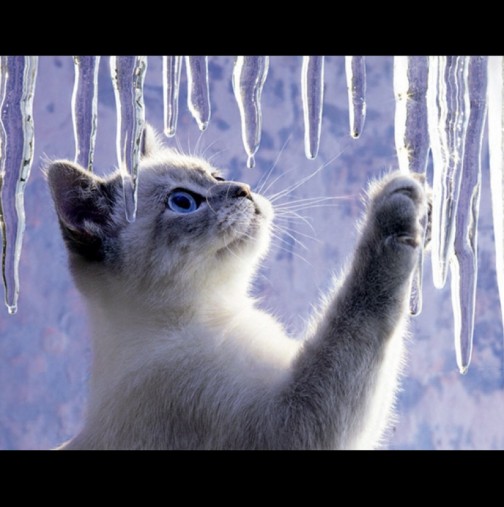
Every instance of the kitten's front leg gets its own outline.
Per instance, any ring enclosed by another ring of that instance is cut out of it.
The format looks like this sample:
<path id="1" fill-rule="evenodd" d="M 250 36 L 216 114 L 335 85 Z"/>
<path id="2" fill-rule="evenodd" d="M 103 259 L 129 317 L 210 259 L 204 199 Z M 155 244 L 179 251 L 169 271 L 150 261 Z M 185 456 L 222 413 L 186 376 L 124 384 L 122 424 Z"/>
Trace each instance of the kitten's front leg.
<path id="1" fill-rule="evenodd" d="M 307 340 L 292 368 L 292 376 L 281 396 L 280 424 L 283 446 L 289 448 L 335 448 L 374 447 L 381 436 L 387 421 L 395 393 L 402 348 L 402 336 L 407 315 L 411 276 L 416 265 L 422 234 L 419 220 L 427 210 L 422 186 L 413 177 L 392 173 L 374 186 L 370 193 L 371 200 L 353 261 L 341 288 L 333 294 L 312 335 Z"/>

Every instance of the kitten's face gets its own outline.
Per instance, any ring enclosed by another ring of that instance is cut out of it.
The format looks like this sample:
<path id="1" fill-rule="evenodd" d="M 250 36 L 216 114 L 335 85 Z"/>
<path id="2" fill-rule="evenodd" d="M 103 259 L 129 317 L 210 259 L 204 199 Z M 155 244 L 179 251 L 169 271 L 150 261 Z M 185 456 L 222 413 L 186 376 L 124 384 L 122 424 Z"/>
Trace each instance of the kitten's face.
<path id="1" fill-rule="evenodd" d="M 224 180 L 220 173 L 204 160 L 179 154 L 170 150 L 159 149 L 142 159 L 139 170 L 138 205 L 136 222 L 126 222 L 122 194 L 122 186 L 119 174 L 103 180 L 69 162 L 55 162 L 48 168 L 48 178 L 65 241 L 71 253 L 72 270 L 78 281 L 95 273 L 99 273 L 100 281 L 119 277 L 129 285 L 147 290 L 179 284 L 215 283 L 240 274 L 249 277 L 258 261 L 266 252 L 269 242 L 269 228 L 273 213 L 270 203 L 264 198 L 251 192 L 249 185 Z"/>
<path id="2" fill-rule="evenodd" d="M 124 224 L 119 236 L 123 260 L 129 265 L 140 262 L 144 270 L 148 265 L 154 274 L 173 277 L 177 271 L 186 270 L 193 272 L 204 266 L 204 270 L 221 270 L 244 269 L 244 264 L 252 263 L 266 252 L 269 240 L 269 227 L 273 214 L 271 204 L 264 198 L 251 192 L 249 185 L 224 180 L 220 173 L 204 160 L 164 151 L 153 158 L 145 161 L 141 168 L 139 184 L 137 220 L 132 224 Z"/>

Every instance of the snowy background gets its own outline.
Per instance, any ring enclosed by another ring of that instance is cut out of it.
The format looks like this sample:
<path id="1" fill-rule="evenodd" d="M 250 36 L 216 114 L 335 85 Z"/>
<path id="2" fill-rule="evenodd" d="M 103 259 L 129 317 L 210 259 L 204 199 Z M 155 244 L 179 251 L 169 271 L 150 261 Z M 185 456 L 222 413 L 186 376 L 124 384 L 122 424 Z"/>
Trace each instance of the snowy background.
<path id="1" fill-rule="evenodd" d="M 255 169 L 248 169 L 240 135 L 239 116 L 231 85 L 233 57 L 210 57 L 212 116 L 209 128 L 201 135 L 186 107 L 185 77 L 183 71 L 177 138 L 165 141 L 170 145 L 178 144 L 186 151 L 204 153 L 231 178 L 255 185 L 273 167 L 268 194 L 280 191 L 324 165 L 323 169 L 289 198 L 341 196 L 336 205 L 302 211 L 311 222 L 315 232 L 302 222 L 292 224 L 306 249 L 286 235 L 274 247 L 255 285 L 265 307 L 277 314 L 293 332 L 300 330 L 320 292 L 327 287 L 331 271 L 339 269 L 351 252 L 356 240 L 355 223 L 362 211 L 360 196 L 369 179 L 397 166 L 394 144 L 393 58 L 389 57 L 367 57 L 367 119 L 361 139 L 353 140 L 348 136 L 348 110 L 343 57 L 327 57 L 324 113 L 320 154 L 314 162 L 304 157 L 300 85 L 301 57 L 272 57 L 263 95 L 263 132 Z M 84 305 L 68 274 L 66 256 L 41 168 L 45 157 L 74 159 L 74 145 L 70 104 L 74 75 L 72 57 L 40 57 L 34 105 L 35 137 L 35 161 L 26 191 L 27 225 L 21 262 L 21 291 L 17 315 L 9 316 L 5 307 L 0 308 L 0 449 L 48 449 L 75 435 L 83 421 L 89 371 L 90 346 Z M 453 323 L 449 287 L 438 291 L 432 285 L 429 255 L 424 268 L 424 312 L 412 322 L 408 361 L 398 406 L 398 420 L 387 447 L 391 449 L 504 449 L 504 408 L 503 333 L 495 275 L 495 257 L 491 217 L 487 150 L 485 146 L 479 239 L 479 272 L 473 359 L 467 375 L 461 376 L 457 371 L 453 343 Z M 115 102 L 109 75 L 108 57 L 102 59 L 100 70 L 99 111 L 95 172 L 108 174 L 115 163 Z M 160 57 L 150 57 L 145 86 L 147 121 L 161 131 L 163 113 Z"/>

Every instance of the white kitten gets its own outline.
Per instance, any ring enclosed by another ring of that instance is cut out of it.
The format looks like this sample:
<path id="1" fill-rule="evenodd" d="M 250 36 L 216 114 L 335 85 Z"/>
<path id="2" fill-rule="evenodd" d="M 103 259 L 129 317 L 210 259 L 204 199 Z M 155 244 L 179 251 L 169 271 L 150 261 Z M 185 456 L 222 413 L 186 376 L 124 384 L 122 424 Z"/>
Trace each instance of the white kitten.
<path id="1" fill-rule="evenodd" d="M 146 131 L 144 155 L 140 167 L 137 220 L 130 224 L 125 218 L 120 175 L 102 179 L 67 161 L 53 162 L 48 169 L 48 179 L 70 260 L 70 266 L 77 285 L 87 301 L 92 325 L 94 354 L 89 404 L 84 429 L 64 447 L 68 449 L 287 449 L 372 448 L 378 445 L 388 423 L 398 381 L 411 278 L 420 245 L 419 220 L 427 210 L 421 184 L 409 177 L 393 173 L 373 186 L 359 244 L 345 277 L 327 297 L 325 305 L 302 342 L 289 338 L 274 317 L 257 308 L 247 291 L 260 259 L 267 253 L 273 210 L 269 202 L 244 184 L 224 181 L 208 162 L 159 147 L 149 127 Z"/>

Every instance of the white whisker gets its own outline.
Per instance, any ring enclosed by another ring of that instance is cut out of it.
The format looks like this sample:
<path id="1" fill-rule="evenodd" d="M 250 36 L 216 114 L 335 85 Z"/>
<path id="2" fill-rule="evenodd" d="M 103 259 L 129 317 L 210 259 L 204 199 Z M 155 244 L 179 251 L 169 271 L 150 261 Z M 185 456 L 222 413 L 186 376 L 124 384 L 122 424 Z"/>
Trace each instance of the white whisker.
<path id="1" fill-rule="evenodd" d="M 284 151 L 292 136 L 292 134 L 290 134 L 284 143 L 276 157 L 274 162 L 272 166 L 266 174 L 264 181 L 263 181 L 261 185 L 261 180 L 265 177 L 263 176 L 262 176 L 257 184 L 258 186 L 260 183 L 260 186 L 258 190 L 257 189 L 257 193 L 262 194 L 263 188 L 266 183 L 279 162 L 280 158 Z"/>
<path id="2" fill-rule="evenodd" d="M 286 189 L 268 197 L 272 203 L 276 200 L 291 193 L 298 188 L 306 183 L 341 156 L 348 146 L 348 142 L 346 147 L 342 148 L 340 152 L 325 163 L 321 164 L 317 169 L 310 174 Z"/>
<path id="3" fill-rule="evenodd" d="M 267 193 L 273 185 L 279 181 L 280 179 L 297 170 L 297 168 L 292 168 L 292 169 L 285 171 L 278 176 L 271 182 L 269 184 L 264 190 L 262 193 L 266 196 L 271 200 L 271 196 L 267 196 Z M 275 195 L 277 194 L 273 194 L 273 196 Z"/>
<path id="4" fill-rule="evenodd" d="M 302 221 L 303 222 L 312 230 L 315 235 L 317 233 L 316 232 L 313 226 L 310 221 L 311 219 L 303 216 L 294 211 L 290 210 L 288 211 L 283 211 L 283 214 L 276 216 L 275 219 L 276 220 L 279 218 L 297 219 Z"/>
<path id="5" fill-rule="evenodd" d="M 296 257 L 305 262 L 310 266 L 313 267 L 313 265 L 304 257 L 291 249 L 288 249 L 279 244 L 274 244 L 274 247 L 288 254 Z M 278 237 L 275 233 L 272 233 L 272 238 L 275 240 L 282 241 L 282 238 Z M 284 240 L 283 240 L 284 243 L 286 241 Z"/>
<path id="6" fill-rule="evenodd" d="M 207 151 L 217 143 L 217 140 L 213 140 L 212 142 L 208 143 L 206 147 L 203 148 L 203 150 L 201 150 L 201 155 L 200 153 L 201 158 L 204 158 L 208 160 L 206 161 L 209 161 L 209 157 L 206 157 L 206 155 Z M 200 138 L 201 140 L 201 137 Z M 198 142 L 199 144 L 199 141 Z"/>
<path id="7" fill-rule="evenodd" d="M 316 237 L 302 232 L 296 229 L 295 230 L 291 229 L 292 233 L 298 235 L 299 235 L 310 240 L 321 244 L 323 241 Z M 279 230 L 283 232 L 284 232 L 288 229 L 280 225 L 276 224 L 273 225 Z M 290 224 L 290 220 L 286 219 L 286 223 Z"/>
<path id="8" fill-rule="evenodd" d="M 312 203 L 314 204 L 309 204 L 293 206 L 291 208 L 287 208 L 283 211 L 297 211 L 313 209 L 318 208 L 333 208 L 338 206 L 339 205 L 335 203 L 329 204 L 320 204 Z"/>
<path id="9" fill-rule="evenodd" d="M 277 226 L 276 225 L 276 230 L 289 237 L 297 244 L 301 246 L 303 249 L 309 251 L 308 247 L 303 243 L 296 238 L 290 233 L 286 230 L 282 229 Z M 290 243 L 282 238 L 282 241 L 290 245 Z"/>

